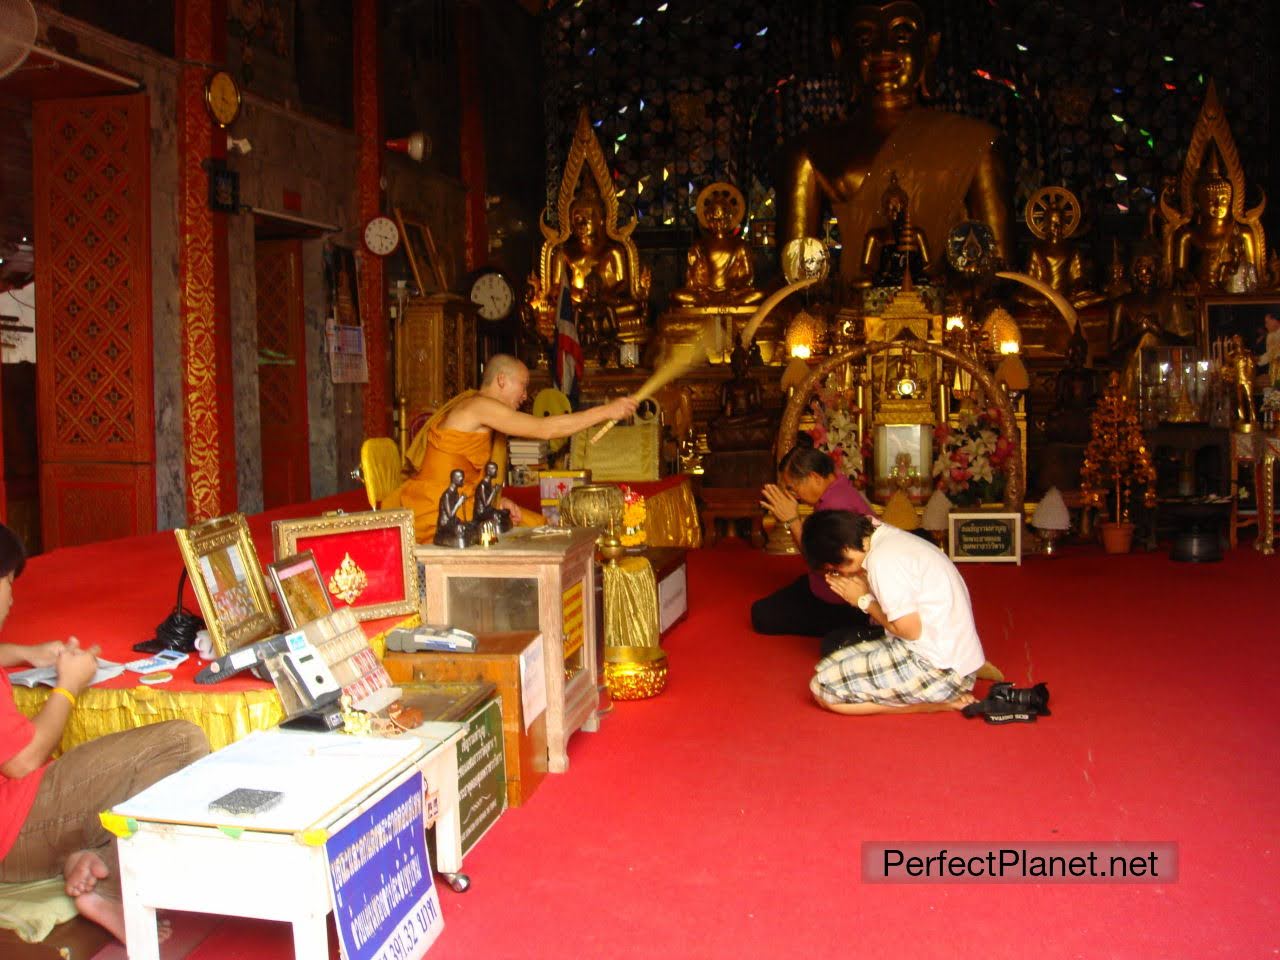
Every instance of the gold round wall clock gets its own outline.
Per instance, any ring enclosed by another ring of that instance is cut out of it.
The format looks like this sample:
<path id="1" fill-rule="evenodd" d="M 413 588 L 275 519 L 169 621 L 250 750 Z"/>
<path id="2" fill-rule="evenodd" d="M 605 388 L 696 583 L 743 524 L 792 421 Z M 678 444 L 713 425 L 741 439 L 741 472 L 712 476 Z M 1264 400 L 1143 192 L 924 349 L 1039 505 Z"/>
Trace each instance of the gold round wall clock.
<path id="1" fill-rule="evenodd" d="M 205 104 L 210 115 L 220 127 L 226 128 L 238 117 L 242 102 L 241 92 L 234 78 L 227 71 L 217 71 L 210 76 L 205 87 Z"/>

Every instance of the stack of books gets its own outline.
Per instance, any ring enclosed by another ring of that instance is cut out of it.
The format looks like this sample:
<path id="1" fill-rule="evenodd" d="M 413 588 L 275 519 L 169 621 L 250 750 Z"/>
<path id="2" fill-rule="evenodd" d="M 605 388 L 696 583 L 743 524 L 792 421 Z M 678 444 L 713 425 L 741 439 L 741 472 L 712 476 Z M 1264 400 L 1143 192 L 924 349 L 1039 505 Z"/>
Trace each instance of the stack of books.
<path id="1" fill-rule="evenodd" d="M 549 443 L 543 440 L 512 438 L 508 442 L 509 473 L 508 482 L 515 485 L 526 485 L 537 482 L 538 471 L 546 467 L 549 454 Z"/>

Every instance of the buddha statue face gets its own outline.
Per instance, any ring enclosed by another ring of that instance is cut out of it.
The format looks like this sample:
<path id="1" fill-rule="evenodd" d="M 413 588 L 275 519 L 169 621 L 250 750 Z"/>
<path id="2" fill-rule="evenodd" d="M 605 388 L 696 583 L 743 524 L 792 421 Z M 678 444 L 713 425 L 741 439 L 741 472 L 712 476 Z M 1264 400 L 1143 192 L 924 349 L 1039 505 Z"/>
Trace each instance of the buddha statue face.
<path id="1" fill-rule="evenodd" d="M 589 250 L 597 248 L 603 242 L 604 214 L 603 208 L 594 196 L 580 197 L 574 200 L 570 208 L 570 229 L 583 248 Z"/>
<path id="2" fill-rule="evenodd" d="M 723 239 L 731 234 L 736 224 L 728 202 L 724 198 L 714 197 L 707 201 L 704 207 L 704 218 L 709 232 L 717 238 Z"/>
<path id="3" fill-rule="evenodd" d="M 1233 193 L 1231 182 L 1217 175 L 1204 178 L 1197 186 L 1196 198 L 1198 206 L 1204 218 L 1215 223 L 1225 222 L 1229 217 Z"/>
<path id="4" fill-rule="evenodd" d="M 1134 283 L 1137 288 L 1144 292 L 1149 291 L 1154 285 L 1156 274 L 1156 263 L 1154 257 L 1147 255 L 1139 255 L 1134 259 L 1131 270 Z"/>
<path id="5" fill-rule="evenodd" d="M 838 60 L 848 55 L 855 80 L 861 89 L 873 93 L 876 98 L 914 98 L 914 89 L 931 56 L 934 39 L 926 33 L 924 13 L 917 4 L 908 0 L 896 0 L 882 5 L 862 5 L 853 9 L 849 16 L 848 48 L 843 48 L 840 39 L 833 39 L 832 48 Z"/>
<path id="6" fill-rule="evenodd" d="M 1053 207 L 1047 212 L 1044 227 L 1046 238 L 1049 242 L 1055 244 L 1061 241 L 1064 235 L 1064 222 L 1062 210 L 1057 207 Z"/>

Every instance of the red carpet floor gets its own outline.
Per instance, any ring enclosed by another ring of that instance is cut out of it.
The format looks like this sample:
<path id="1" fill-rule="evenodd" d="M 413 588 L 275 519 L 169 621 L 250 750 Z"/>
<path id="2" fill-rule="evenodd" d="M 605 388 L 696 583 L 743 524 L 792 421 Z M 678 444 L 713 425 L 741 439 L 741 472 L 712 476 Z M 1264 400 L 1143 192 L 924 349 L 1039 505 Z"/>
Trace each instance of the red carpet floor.
<path id="1" fill-rule="evenodd" d="M 440 893 L 447 926 L 429 955 L 440 960 L 491 958 L 983 957 L 993 959 L 1262 957 L 1279 952 L 1280 808 L 1277 606 L 1280 561 L 1242 548 L 1213 565 L 1175 564 L 1163 552 L 1106 558 L 1097 548 L 1069 548 L 1057 559 L 1030 558 L 1023 566 L 965 566 L 988 656 L 1014 681 L 1048 681 L 1054 715 L 1035 724 L 995 727 L 952 714 L 845 719 L 816 709 L 806 695 L 817 640 L 752 635 L 747 603 L 797 574 L 798 560 L 767 557 L 734 544 L 689 555 L 692 615 L 665 640 L 672 668 L 667 692 L 649 701 L 617 704 L 597 735 L 577 734 L 570 743 L 571 771 L 547 778 L 525 807 L 509 811 L 467 860 L 472 890 Z M 860 880 L 860 844 L 865 840 L 1176 841 L 1182 876 L 1168 885 L 869 885 Z M 287 929 L 275 924 L 226 921 L 188 956 L 196 960 L 291 957 Z"/>

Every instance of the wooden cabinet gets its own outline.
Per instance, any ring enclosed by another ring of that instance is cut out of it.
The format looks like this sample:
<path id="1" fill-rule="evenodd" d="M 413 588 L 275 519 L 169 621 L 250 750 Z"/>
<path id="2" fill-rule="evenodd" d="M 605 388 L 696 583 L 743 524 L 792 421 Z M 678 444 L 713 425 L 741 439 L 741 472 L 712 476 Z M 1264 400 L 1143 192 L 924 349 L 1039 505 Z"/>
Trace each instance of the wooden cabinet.
<path id="1" fill-rule="evenodd" d="M 456 295 L 444 293 L 409 298 L 405 301 L 404 315 L 398 328 L 401 332 L 402 341 L 397 360 L 397 395 L 405 397 L 409 419 L 423 412 L 433 411 L 463 390 L 475 387 L 477 366 L 474 309 L 470 301 Z"/>
<path id="2" fill-rule="evenodd" d="M 479 634 L 528 630 L 542 634 L 544 650 L 548 770 L 559 773 L 568 769 L 567 740 L 577 730 L 597 731 L 599 701 L 594 550 L 598 531 L 591 529 L 561 530 L 552 535 L 537 535 L 529 528 L 517 528 L 489 547 L 461 549 L 423 545 L 415 549 L 423 582 L 422 621 L 431 624 L 448 624 Z"/>

